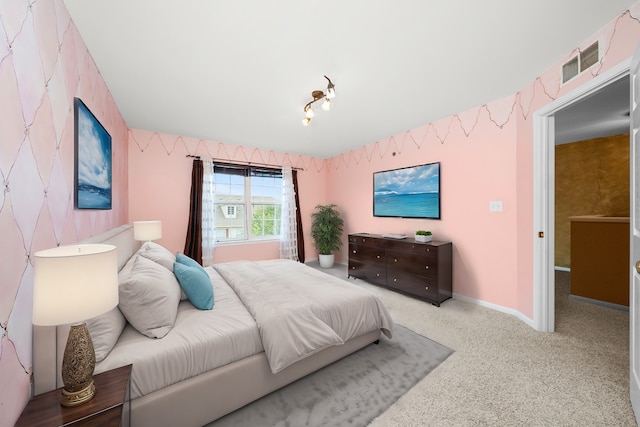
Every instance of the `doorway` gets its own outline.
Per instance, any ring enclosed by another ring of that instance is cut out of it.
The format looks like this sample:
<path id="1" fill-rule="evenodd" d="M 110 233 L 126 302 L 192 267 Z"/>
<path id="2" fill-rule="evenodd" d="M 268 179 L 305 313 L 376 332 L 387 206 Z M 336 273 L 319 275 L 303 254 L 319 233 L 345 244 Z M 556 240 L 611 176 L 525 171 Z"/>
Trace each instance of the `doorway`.
<path id="1" fill-rule="evenodd" d="M 630 59 L 551 103 L 534 114 L 534 137 L 533 141 L 534 167 L 534 247 L 533 284 L 534 300 L 533 325 L 536 330 L 546 332 L 553 332 L 555 328 L 555 228 L 554 224 L 555 212 L 555 151 L 556 137 L 561 138 L 564 132 L 568 130 L 559 118 L 572 109 L 623 79 L 628 79 L 630 67 Z M 628 109 L 629 101 L 628 95 L 625 100 Z M 563 128 L 558 128 L 561 123 Z"/>

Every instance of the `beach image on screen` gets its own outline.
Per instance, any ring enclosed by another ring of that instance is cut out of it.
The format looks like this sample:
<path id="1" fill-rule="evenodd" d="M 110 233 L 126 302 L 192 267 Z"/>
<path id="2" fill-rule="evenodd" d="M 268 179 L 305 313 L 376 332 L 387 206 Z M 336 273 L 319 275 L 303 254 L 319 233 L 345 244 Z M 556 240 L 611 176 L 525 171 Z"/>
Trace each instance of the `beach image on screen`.
<path id="1" fill-rule="evenodd" d="M 440 218 L 440 163 L 429 164 L 374 173 L 374 216 L 416 218 Z"/>

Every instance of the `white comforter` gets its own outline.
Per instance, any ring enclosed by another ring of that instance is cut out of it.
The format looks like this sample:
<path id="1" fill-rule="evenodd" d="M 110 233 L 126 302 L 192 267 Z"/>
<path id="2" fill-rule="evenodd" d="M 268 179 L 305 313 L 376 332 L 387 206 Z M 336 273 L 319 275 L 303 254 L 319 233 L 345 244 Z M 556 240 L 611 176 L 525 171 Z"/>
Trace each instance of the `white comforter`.
<path id="1" fill-rule="evenodd" d="M 393 323 L 389 314 L 376 295 L 355 285 L 290 260 L 271 260 L 255 262 L 240 261 L 214 265 L 215 269 L 234 290 L 256 321 L 272 373 L 277 373 L 288 366 L 329 346 L 339 345 L 352 338 L 377 329 L 391 338 Z"/>

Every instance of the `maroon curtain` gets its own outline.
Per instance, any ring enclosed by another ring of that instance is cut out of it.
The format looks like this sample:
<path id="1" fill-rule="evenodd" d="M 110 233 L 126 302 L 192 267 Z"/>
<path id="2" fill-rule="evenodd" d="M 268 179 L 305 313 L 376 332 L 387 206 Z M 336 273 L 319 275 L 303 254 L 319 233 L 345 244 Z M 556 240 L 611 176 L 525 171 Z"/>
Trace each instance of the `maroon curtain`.
<path id="1" fill-rule="evenodd" d="M 184 254 L 192 258 L 202 265 L 202 197 L 204 172 L 202 159 L 194 159 L 193 163 L 190 202 L 190 209 L 189 220 L 184 250 Z"/>
<path id="2" fill-rule="evenodd" d="M 297 235 L 297 243 L 298 257 L 300 262 L 304 264 L 305 260 L 304 242 L 303 231 L 299 199 L 299 192 L 297 176 L 297 169 L 292 171 L 293 184 L 295 196 L 296 213 Z"/>

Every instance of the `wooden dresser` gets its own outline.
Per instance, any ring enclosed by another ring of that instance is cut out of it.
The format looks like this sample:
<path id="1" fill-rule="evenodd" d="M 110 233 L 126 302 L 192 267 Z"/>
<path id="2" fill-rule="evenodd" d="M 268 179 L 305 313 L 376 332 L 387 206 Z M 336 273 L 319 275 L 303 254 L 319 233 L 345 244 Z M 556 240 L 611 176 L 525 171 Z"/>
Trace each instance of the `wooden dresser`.
<path id="1" fill-rule="evenodd" d="M 349 256 L 348 273 L 349 277 L 356 277 L 373 284 L 381 286 L 419 298 L 438 306 L 445 300 L 452 297 L 452 243 L 435 241 L 425 243 L 417 242 L 412 238 L 400 239 L 386 238 L 378 234 L 357 233 L 349 235 Z"/>

